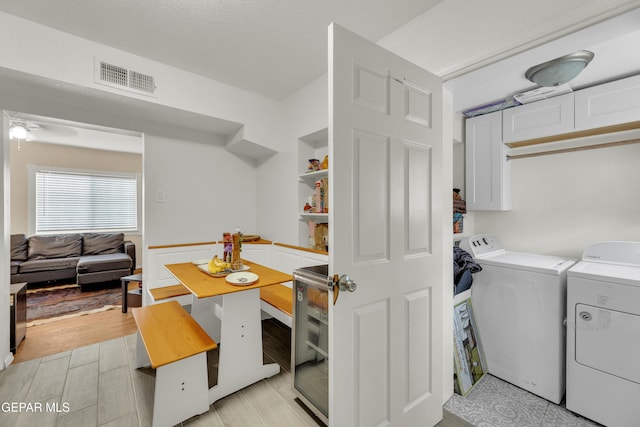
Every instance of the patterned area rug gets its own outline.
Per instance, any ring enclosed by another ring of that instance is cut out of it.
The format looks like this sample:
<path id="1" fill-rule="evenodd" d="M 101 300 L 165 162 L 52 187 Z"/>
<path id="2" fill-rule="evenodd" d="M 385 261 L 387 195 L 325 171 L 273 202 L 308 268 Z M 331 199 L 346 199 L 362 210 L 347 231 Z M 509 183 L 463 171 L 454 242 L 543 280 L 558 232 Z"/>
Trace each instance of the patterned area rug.
<path id="1" fill-rule="evenodd" d="M 77 284 L 72 284 L 52 287 L 27 290 L 27 327 L 55 321 L 115 309 L 120 309 L 122 300 L 120 286 L 107 288 L 98 288 L 83 293 Z"/>

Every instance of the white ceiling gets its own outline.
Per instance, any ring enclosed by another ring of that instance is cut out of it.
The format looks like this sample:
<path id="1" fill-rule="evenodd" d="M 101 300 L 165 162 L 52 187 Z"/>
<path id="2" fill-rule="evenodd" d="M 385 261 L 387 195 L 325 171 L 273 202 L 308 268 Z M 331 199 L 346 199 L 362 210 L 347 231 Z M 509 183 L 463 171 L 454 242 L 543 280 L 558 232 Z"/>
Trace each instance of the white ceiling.
<path id="1" fill-rule="evenodd" d="M 0 10 L 93 41 L 167 64 L 275 99 L 282 99 L 326 72 L 327 54 L 327 27 L 333 21 L 375 42 L 443 0 L 164 0 L 89 1 L 67 0 L 46 1 L 40 0 L 0 0 Z"/>
<path id="2" fill-rule="evenodd" d="M 454 95 L 454 111 L 458 112 L 539 87 L 524 77 L 526 70 L 530 67 L 579 50 L 589 50 L 595 54 L 594 58 L 580 74 L 568 83 L 569 88 L 576 90 L 640 73 L 640 55 L 637 50 L 640 45 L 640 8 L 577 31 L 571 34 L 509 57 L 448 81 L 444 84 Z"/>
<path id="3" fill-rule="evenodd" d="M 100 43 L 155 60 L 278 100 L 285 98 L 327 71 L 327 25 L 333 21 L 385 47 L 444 78 L 446 87 L 454 94 L 454 111 L 460 111 L 532 88 L 532 84 L 523 77 L 525 69 L 530 66 L 579 49 L 592 49 L 597 55 L 586 70 L 572 82 L 574 89 L 620 76 L 639 73 L 640 15 L 640 0 L 484 0 L 480 2 L 468 0 L 175 0 L 79 1 L 73 0 L 0 0 L 0 11 L 8 13 Z M 232 129 L 239 124 L 211 122 L 212 127 L 223 125 Z M 0 72 L 0 85 L 4 76 Z"/>

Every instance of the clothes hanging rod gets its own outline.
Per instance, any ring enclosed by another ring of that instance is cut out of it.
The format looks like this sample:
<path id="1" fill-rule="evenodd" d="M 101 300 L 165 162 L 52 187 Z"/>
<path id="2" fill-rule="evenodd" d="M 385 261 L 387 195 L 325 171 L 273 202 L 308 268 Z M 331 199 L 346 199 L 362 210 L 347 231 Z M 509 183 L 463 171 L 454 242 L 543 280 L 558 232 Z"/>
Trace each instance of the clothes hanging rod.
<path id="1" fill-rule="evenodd" d="M 532 153 L 525 154 L 509 155 L 506 156 L 507 160 L 512 160 L 549 155 L 572 152 L 580 151 L 603 148 L 627 145 L 638 143 L 640 143 L 640 138 L 627 140 L 618 141 L 596 144 L 584 146 L 553 150 L 544 151 Z"/>

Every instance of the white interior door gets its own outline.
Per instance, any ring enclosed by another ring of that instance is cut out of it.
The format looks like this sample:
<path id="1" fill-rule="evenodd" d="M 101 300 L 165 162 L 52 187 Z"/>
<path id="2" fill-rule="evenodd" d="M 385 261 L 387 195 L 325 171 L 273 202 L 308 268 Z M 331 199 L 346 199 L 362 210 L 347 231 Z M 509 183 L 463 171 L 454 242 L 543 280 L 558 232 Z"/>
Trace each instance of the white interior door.
<path id="1" fill-rule="evenodd" d="M 439 78 L 372 43 L 332 23 L 329 29 L 329 150 L 330 168 L 330 274 L 349 275 L 358 286 L 354 292 L 341 292 L 330 314 L 329 420 L 331 426 L 430 426 L 442 419 L 442 340 L 443 220 L 442 204 L 443 196 L 442 85 Z"/>

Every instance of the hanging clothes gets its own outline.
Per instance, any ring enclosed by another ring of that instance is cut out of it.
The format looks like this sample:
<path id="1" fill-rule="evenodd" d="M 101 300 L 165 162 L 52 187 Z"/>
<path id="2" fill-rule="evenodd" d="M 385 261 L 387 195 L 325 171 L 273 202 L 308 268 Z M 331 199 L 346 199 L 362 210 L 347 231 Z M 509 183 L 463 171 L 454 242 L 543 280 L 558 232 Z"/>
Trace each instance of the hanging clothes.
<path id="1" fill-rule="evenodd" d="M 482 267 L 477 263 L 469 253 L 458 247 L 453 247 L 453 260 L 454 294 L 455 295 L 464 291 L 471 287 L 473 280 L 472 274 L 481 271 Z"/>

